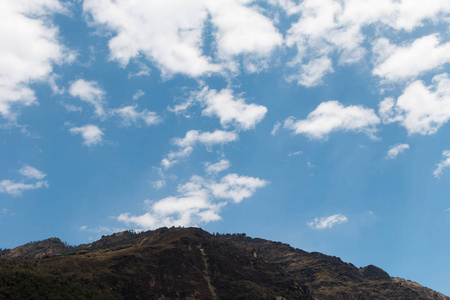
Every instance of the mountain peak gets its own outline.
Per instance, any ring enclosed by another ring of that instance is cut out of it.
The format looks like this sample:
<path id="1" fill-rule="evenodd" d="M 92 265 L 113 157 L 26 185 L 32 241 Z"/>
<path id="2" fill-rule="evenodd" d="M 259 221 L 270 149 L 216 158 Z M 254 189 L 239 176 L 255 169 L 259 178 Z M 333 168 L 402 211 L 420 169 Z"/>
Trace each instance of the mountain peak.
<path id="1" fill-rule="evenodd" d="M 199 228 L 161 228 L 153 231 L 140 232 L 126 231 L 105 236 L 93 243 L 70 247 L 55 238 L 27 244 L 5 252 L 0 259 L 0 298 L 15 299 L 28 299 L 39 293 L 42 297 L 65 298 L 144 299 L 335 299 L 430 299 L 449 300 L 450 298 L 407 280 L 390 277 L 386 272 L 376 266 L 370 265 L 360 269 L 335 257 L 316 252 L 310 253 L 279 242 L 274 242 L 258 238 L 251 238 L 243 234 L 211 234 Z"/>

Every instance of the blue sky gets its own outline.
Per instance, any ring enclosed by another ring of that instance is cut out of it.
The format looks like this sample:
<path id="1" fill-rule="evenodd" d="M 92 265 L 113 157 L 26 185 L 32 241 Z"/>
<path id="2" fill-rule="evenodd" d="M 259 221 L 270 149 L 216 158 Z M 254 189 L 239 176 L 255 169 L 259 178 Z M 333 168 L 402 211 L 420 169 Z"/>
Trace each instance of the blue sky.
<path id="1" fill-rule="evenodd" d="M 447 1 L 391 0 L 307 0 L 299 2 L 288 0 L 188 0 L 101 0 L 69 1 L 47 0 L 1 1 L 0 7 L 0 248 L 11 248 L 27 242 L 56 236 L 71 244 L 85 243 L 124 229 L 148 230 L 164 226 L 199 226 L 210 232 L 244 232 L 251 236 L 283 241 L 301 249 L 337 256 L 360 267 L 373 263 L 392 275 L 409 279 L 450 295 L 450 203 L 449 199 L 450 161 L 450 30 L 450 6 Z"/>

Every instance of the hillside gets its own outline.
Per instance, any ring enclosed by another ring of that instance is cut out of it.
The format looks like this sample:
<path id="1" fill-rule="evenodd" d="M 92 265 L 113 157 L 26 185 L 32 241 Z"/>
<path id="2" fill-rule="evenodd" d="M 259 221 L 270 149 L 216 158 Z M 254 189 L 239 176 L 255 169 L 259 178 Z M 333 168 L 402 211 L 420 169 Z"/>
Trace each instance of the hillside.
<path id="1" fill-rule="evenodd" d="M 409 281 L 392 277 L 374 265 L 359 269 L 336 258 L 319 253 L 309 253 L 281 243 L 247 237 L 243 234 L 225 235 L 212 235 L 198 228 L 161 228 L 154 231 L 136 233 L 127 231 L 106 236 L 95 242 L 75 247 L 68 246 L 55 238 L 39 242 L 30 243 L 11 250 L 3 250 L 0 255 L 0 299 L 450 299 L 443 295 Z"/>

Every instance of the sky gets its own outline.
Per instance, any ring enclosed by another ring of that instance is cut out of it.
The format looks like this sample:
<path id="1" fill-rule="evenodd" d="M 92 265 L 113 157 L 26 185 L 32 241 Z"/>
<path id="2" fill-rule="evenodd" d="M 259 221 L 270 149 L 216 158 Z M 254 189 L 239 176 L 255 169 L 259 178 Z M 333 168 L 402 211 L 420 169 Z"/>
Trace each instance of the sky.
<path id="1" fill-rule="evenodd" d="M 336 256 L 361 268 L 372 263 L 394 276 L 412 280 L 450 296 L 450 94 L 450 2 L 439 0 L 270 0 L 262 1 L 240 0 L 0 0 L 0 248 L 10 248 L 55 236 L 72 245 L 91 242 L 105 235 L 128 229 L 149 230 L 165 226 L 198 226 L 212 233 L 240 233 L 291 244 L 297 248 Z"/>

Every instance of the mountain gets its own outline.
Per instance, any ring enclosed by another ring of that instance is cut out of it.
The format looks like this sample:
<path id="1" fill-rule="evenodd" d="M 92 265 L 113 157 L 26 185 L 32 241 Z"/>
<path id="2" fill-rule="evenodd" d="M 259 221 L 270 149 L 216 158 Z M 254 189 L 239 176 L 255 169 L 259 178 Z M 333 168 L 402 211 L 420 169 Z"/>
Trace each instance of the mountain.
<path id="1" fill-rule="evenodd" d="M 13 249 L 0 251 L 0 299 L 278 299 L 446 299 L 450 298 L 412 282 L 397 278 L 392 278 L 381 269 L 371 265 L 361 269 L 343 262 L 338 258 L 315 252 L 310 253 L 293 248 L 286 244 L 248 237 L 244 234 L 212 235 L 198 228 L 161 228 L 157 230 L 138 233 L 127 231 L 106 236 L 95 242 L 74 247 L 66 245 L 56 238 L 30 243 Z"/>

